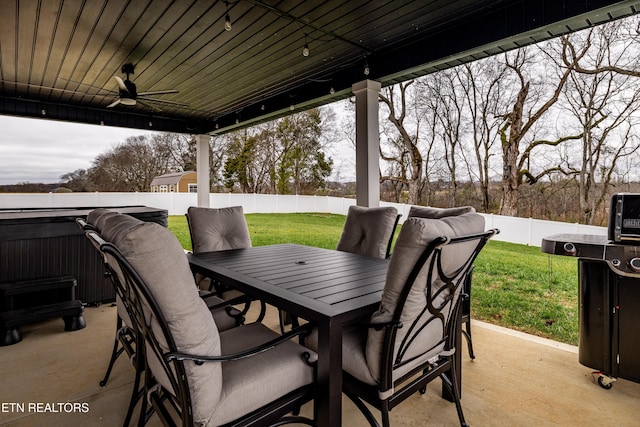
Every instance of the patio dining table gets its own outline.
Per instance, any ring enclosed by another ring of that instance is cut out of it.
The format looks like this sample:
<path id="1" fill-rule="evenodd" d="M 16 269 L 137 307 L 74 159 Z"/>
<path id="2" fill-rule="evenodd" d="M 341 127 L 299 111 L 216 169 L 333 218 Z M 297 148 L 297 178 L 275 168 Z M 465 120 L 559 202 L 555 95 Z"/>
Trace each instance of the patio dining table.
<path id="1" fill-rule="evenodd" d="M 344 252 L 294 244 L 280 244 L 231 250 L 190 254 L 188 258 L 193 271 L 210 277 L 260 299 L 295 316 L 314 323 L 318 329 L 318 355 L 317 376 L 318 396 L 316 401 L 319 426 L 340 426 L 342 411 L 342 331 L 345 326 L 367 319 L 378 307 L 384 286 L 389 260 L 375 258 Z"/>

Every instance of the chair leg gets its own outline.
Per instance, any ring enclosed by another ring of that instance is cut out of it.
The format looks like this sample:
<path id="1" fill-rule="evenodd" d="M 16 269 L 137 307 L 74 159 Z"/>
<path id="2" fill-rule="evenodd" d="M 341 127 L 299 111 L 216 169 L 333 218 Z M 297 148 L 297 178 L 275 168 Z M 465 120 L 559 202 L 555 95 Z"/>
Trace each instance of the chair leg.
<path id="1" fill-rule="evenodd" d="M 363 415 L 369 423 L 371 427 L 380 427 L 377 421 L 371 412 L 361 400 L 356 396 L 346 391 L 342 392 L 353 402 Z M 388 425 L 388 416 L 387 418 L 387 427 Z M 383 417 L 383 423 L 384 421 L 384 415 Z"/>
<path id="2" fill-rule="evenodd" d="M 420 394 L 426 394 L 427 389 L 427 385 L 425 384 L 424 386 L 419 389 Z M 425 375 L 427 374 L 429 370 L 428 369 L 424 369 L 426 370 L 423 370 L 423 375 Z"/>
<path id="3" fill-rule="evenodd" d="M 287 313 L 283 310 L 278 309 L 279 321 L 279 325 L 281 334 L 285 335 L 285 331 L 286 317 Z"/>
<path id="4" fill-rule="evenodd" d="M 450 392 L 454 400 L 461 427 L 469 427 L 465 420 L 460 400 L 460 391 L 458 388 L 457 382 L 455 381 L 456 375 L 456 369 L 455 364 L 452 360 L 450 371 L 450 375 L 453 380 L 452 380 L 444 373 L 440 375 L 442 381 L 445 386 Z"/>
<path id="5" fill-rule="evenodd" d="M 239 302 L 245 306 L 240 310 L 243 321 L 250 308 L 252 300 L 247 296 L 244 301 Z M 263 300 L 259 300 L 260 306 L 260 311 L 258 316 L 255 322 L 262 322 L 266 314 L 266 304 Z M 236 304 L 238 300 L 233 300 L 236 302 L 231 302 L 232 304 Z"/>
<path id="6" fill-rule="evenodd" d="M 290 324 L 293 330 L 299 326 L 299 321 L 297 317 L 293 316 L 285 310 L 279 310 L 279 324 L 281 333 L 284 334 L 285 332 L 285 326 Z"/>
<path id="7" fill-rule="evenodd" d="M 142 371 L 136 367 L 136 373 L 134 381 L 133 386 L 131 397 L 125 420 L 122 427 L 128 427 L 130 423 L 136 405 L 139 400 L 144 397 L 144 388 L 140 389 L 140 383 Z"/>
<path id="8" fill-rule="evenodd" d="M 138 427 L 144 427 L 144 426 L 149 418 L 147 408 L 147 400 L 146 396 L 142 396 L 142 404 L 139 416 L 138 423 Z"/>
<path id="9" fill-rule="evenodd" d="M 473 349 L 472 337 L 471 332 L 471 323 L 469 319 L 465 324 L 465 329 L 462 330 L 462 334 L 463 334 L 467 342 L 469 355 L 472 360 L 475 359 L 475 355 Z"/>
<path id="10" fill-rule="evenodd" d="M 213 294 L 218 296 L 224 300 L 224 292 L 230 288 L 226 287 L 220 283 L 216 282 L 212 280 L 209 289 Z M 238 301 L 237 298 L 232 301 L 228 300 L 230 303 L 234 305 L 238 303 L 245 304 L 241 311 L 240 309 L 243 321 L 250 308 L 252 300 L 247 296 L 242 300 Z M 255 322 L 262 322 L 266 314 L 266 303 L 260 299 L 260 311 L 258 316 Z"/>
<path id="11" fill-rule="evenodd" d="M 138 427 L 143 427 L 149 419 L 151 414 L 150 415 L 150 410 L 147 409 L 148 403 L 148 399 L 146 393 L 148 389 L 145 385 L 141 391 L 141 405 L 138 422 Z M 148 375 L 149 374 L 145 373 L 145 384 L 148 380 Z"/>
<path id="12" fill-rule="evenodd" d="M 381 413 L 382 423 L 383 427 L 390 427 L 389 412 L 388 407 L 386 403 L 382 404 Z"/>
<path id="13" fill-rule="evenodd" d="M 262 300 L 259 301 L 260 305 L 260 312 L 258 318 L 255 320 L 258 322 L 262 322 L 265 316 L 266 312 L 266 303 Z"/>
<path id="14" fill-rule="evenodd" d="M 120 355 L 124 349 L 123 347 L 118 350 L 119 343 L 118 334 L 122 326 L 122 319 L 118 315 L 116 326 L 116 333 L 110 361 L 104 377 L 99 383 L 101 387 L 104 387 L 108 381 L 111 372 L 114 364 L 116 360 Z"/>

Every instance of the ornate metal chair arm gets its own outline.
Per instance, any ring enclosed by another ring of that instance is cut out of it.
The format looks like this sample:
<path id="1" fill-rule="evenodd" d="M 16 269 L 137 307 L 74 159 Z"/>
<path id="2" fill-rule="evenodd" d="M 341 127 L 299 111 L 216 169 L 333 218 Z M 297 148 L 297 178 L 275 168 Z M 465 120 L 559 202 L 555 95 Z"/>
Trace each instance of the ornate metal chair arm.
<path id="1" fill-rule="evenodd" d="M 239 352 L 227 355 L 213 356 L 196 355 L 178 352 L 169 352 L 164 355 L 165 361 L 170 362 L 176 360 L 182 361 L 189 360 L 195 361 L 199 365 L 208 362 L 221 362 L 233 360 L 237 360 L 253 356 L 269 350 L 295 337 L 307 335 L 311 332 L 312 324 L 305 324 L 290 331 L 258 346 Z"/>
<path id="2" fill-rule="evenodd" d="M 391 320 L 393 321 L 374 323 L 366 323 L 362 325 L 366 327 L 375 329 L 377 331 L 388 328 L 394 328 L 399 329 L 403 327 L 403 323 L 400 321 L 395 321 Z"/>

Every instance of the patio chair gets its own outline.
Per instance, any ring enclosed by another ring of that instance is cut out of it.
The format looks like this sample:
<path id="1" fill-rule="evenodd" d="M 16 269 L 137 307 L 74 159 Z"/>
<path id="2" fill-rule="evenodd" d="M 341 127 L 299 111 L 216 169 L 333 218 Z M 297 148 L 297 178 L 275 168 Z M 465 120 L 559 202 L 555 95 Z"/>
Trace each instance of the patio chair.
<path id="1" fill-rule="evenodd" d="M 252 245 L 242 206 L 215 208 L 189 207 L 186 216 L 192 243 L 193 253 L 246 248 Z M 241 311 L 244 316 L 248 312 L 253 299 L 239 291 L 197 273 L 195 277 L 199 288 L 204 291 L 210 292 L 226 301 L 234 304 L 239 303 L 244 303 L 244 307 Z M 266 311 L 266 304 L 260 300 L 260 311 L 257 321 L 262 321 Z"/>
<path id="2" fill-rule="evenodd" d="M 461 302 L 464 298 L 464 280 L 476 257 L 485 244 L 498 230 L 484 231 L 484 219 L 479 214 L 471 213 L 442 219 L 408 218 L 402 228 L 391 259 L 379 308 L 371 317 L 369 322 L 349 328 L 343 332 L 343 391 L 357 406 L 372 426 L 379 426 L 378 422 L 364 403 L 368 403 L 381 412 L 382 426 L 389 426 L 389 412 L 416 391 L 426 392 L 426 385 L 437 377 L 441 378 L 445 388 L 455 403 L 460 425 L 466 425 L 460 401 L 456 367 L 456 333 L 461 324 Z M 306 340 L 310 348 L 316 348 L 317 336 L 315 332 Z"/>
<path id="3" fill-rule="evenodd" d="M 462 324 L 465 326 L 462 332 L 467 342 L 468 353 L 471 359 L 475 359 L 475 354 L 473 348 L 470 311 L 471 313 L 471 295 L 473 266 L 471 267 L 464 282 L 464 292 L 468 297 L 463 301 L 461 309 L 462 313 Z M 476 210 L 471 206 L 467 206 L 448 208 L 441 208 L 417 206 L 411 206 L 408 217 L 434 218 L 438 219 L 451 216 L 457 216 L 472 212 Z"/>
<path id="4" fill-rule="evenodd" d="M 116 361 L 125 351 L 136 371 L 132 394 L 124 425 L 128 425 L 136 402 L 141 397 L 140 382 L 140 376 L 144 368 L 144 361 L 139 358 L 136 352 L 136 335 L 132 327 L 132 322 L 124 306 L 121 293 L 116 285 L 118 280 L 122 280 L 120 271 L 116 265 L 107 261 L 108 257 L 100 250 L 100 244 L 101 238 L 98 232 L 102 232 L 109 236 L 114 236 L 125 231 L 143 222 L 128 215 L 122 215 L 110 210 L 101 208 L 90 212 L 85 221 L 79 217 L 76 221 L 87 233 L 89 240 L 99 252 L 105 267 L 105 276 L 110 278 L 116 291 L 115 302 L 117 309 L 116 334 L 109 363 L 104 376 L 100 383 L 101 388 L 106 385 Z M 237 326 L 242 323 L 242 316 L 238 311 L 219 298 L 211 297 L 206 299 L 206 303 L 221 331 Z M 95 226 L 89 222 L 93 222 Z"/>
<path id="5" fill-rule="evenodd" d="M 382 207 L 370 208 L 351 205 L 348 210 L 347 216 L 342 233 L 337 245 L 337 250 L 365 255 L 380 258 L 388 258 L 390 254 L 393 236 L 400 217 L 395 207 Z"/>
<path id="6" fill-rule="evenodd" d="M 315 354 L 291 339 L 309 333 L 308 325 L 282 336 L 257 322 L 223 331 L 219 331 L 203 300 L 199 297 L 190 268 L 179 243 L 171 232 L 157 224 L 143 223 L 115 237 L 113 243 L 101 242 L 100 247 L 111 264 L 116 264 L 123 280 L 118 281 L 124 304 L 138 334 L 139 342 L 144 342 L 145 370 L 145 396 L 141 410 L 141 421 L 146 420 L 151 411 L 159 416 L 164 425 L 202 426 L 217 425 L 264 425 L 291 422 L 313 425 L 314 421 L 297 416 L 286 415 L 315 398 Z M 147 400 L 153 407 L 147 412 Z"/>

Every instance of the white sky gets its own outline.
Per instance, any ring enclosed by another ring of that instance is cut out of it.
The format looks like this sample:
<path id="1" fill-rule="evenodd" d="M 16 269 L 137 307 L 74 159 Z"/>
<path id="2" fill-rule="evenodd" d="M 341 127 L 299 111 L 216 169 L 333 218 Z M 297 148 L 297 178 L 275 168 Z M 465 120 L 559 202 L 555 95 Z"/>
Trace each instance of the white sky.
<path id="1" fill-rule="evenodd" d="M 97 155 L 124 141 L 130 136 L 142 135 L 153 133 L 148 131 L 104 126 L 75 124 L 42 119 L 28 119 L 0 115 L 0 184 L 35 183 L 58 183 L 61 175 L 77 170 L 89 168 Z"/>

